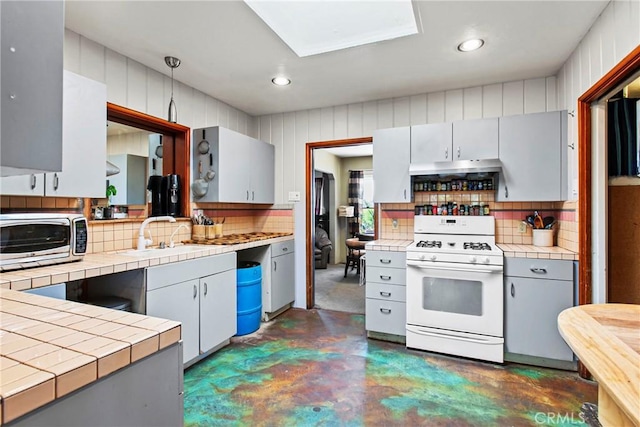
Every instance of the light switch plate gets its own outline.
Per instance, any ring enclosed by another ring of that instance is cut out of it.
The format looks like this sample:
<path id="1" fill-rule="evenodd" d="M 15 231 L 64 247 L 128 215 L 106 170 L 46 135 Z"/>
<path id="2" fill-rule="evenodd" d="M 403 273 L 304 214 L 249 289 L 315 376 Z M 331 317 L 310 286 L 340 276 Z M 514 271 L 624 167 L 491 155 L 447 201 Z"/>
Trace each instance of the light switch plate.
<path id="1" fill-rule="evenodd" d="M 392 229 L 397 229 L 398 227 L 398 220 L 396 219 L 392 219 Z"/>
<path id="2" fill-rule="evenodd" d="M 288 201 L 291 202 L 299 202 L 301 197 L 300 192 L 296 191 L 290 191 L 288 194 Z"/>

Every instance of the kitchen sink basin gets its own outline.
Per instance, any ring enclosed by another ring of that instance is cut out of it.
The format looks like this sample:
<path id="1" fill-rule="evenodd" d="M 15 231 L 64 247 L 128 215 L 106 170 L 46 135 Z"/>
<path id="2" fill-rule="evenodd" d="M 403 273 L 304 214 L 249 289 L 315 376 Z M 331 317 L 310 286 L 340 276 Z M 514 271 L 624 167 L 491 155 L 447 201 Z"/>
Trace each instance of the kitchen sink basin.
<path id="1" fill-rule="evenodd" d="M 208 249 L 204 246 L 188 245 L 182 245 L 180 246 L 176 246 L 172 248 L 167 247 L 165 248 L 150 248 L 142 250 L 137 250 L 135 249 L 119 253 L 127 256 L 139 257 L 160 256 L 171 256 L 200 251 Z"/>

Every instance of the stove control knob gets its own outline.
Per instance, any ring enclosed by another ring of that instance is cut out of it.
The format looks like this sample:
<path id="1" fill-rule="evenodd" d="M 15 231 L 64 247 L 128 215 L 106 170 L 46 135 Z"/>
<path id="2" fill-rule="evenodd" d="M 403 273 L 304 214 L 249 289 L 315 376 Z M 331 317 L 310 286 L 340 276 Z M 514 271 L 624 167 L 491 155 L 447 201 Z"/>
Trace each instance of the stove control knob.
<path id="1" fill-rule="evenodd" d="M 430 258 L 431 261 L 436 261 L 437 258 L 436 255 L 432 255 Z"/>
<path id="2" fill-rule="evenodd" d="M 424 254 L 420 254 L 422 255 L 419 255 L 419 259 L 422 261 L 426 260 L 425 259 L 425 255 Z"/>
<path id="3" fill-rule="evenodd" d="M 483 262 L 486 264 L 489 264 L 490 262 L 490 261 L 489 257 L 486 257 Z"/>
<path id="4" fill-rule="evenodd" d="M 477 261 L 477 257 L 475 256 L 471 256 L 470 258 L 470 262 L 472 263 L 476 263 Z"/>

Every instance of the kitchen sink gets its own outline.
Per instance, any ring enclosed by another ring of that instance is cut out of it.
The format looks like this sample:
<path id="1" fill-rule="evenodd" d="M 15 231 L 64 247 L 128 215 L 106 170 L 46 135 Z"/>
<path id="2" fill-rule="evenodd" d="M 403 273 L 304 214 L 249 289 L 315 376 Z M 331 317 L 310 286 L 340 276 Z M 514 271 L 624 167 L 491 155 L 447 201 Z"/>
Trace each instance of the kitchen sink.
<path id="1" fill-rule="evenodd" d="M 206 250 L 209 248 L 205 246 L 189 245 L 183 245 L 179 246 L 176 246 L 172 248 L 167 247 L 163 248 L 155 247 L 157 248 L 150 248 L 142 250 L 138 250 L 134 249 L 124 252 L 120 252 L 121 256 L 122 255 L 137 257 L 162 256 L 170 256 Z"/>

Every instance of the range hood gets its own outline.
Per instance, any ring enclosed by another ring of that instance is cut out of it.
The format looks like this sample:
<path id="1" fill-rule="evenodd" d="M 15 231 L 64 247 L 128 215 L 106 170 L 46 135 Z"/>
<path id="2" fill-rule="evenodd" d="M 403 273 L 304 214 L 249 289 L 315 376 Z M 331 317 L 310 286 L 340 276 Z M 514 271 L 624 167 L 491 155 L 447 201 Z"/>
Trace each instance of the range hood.
<path id="1" fill-rule="evenodd" d="M 409 170 L 411 176 L 420 175 L 450 175 L 457 174 L 480 173 L 489 173 L 500 172 L 502 169 L 502 162 L 498 159 L 485 159 L 481 160 L 463 160 L 448 162 L 418 163 L 410 163 Z"/>

